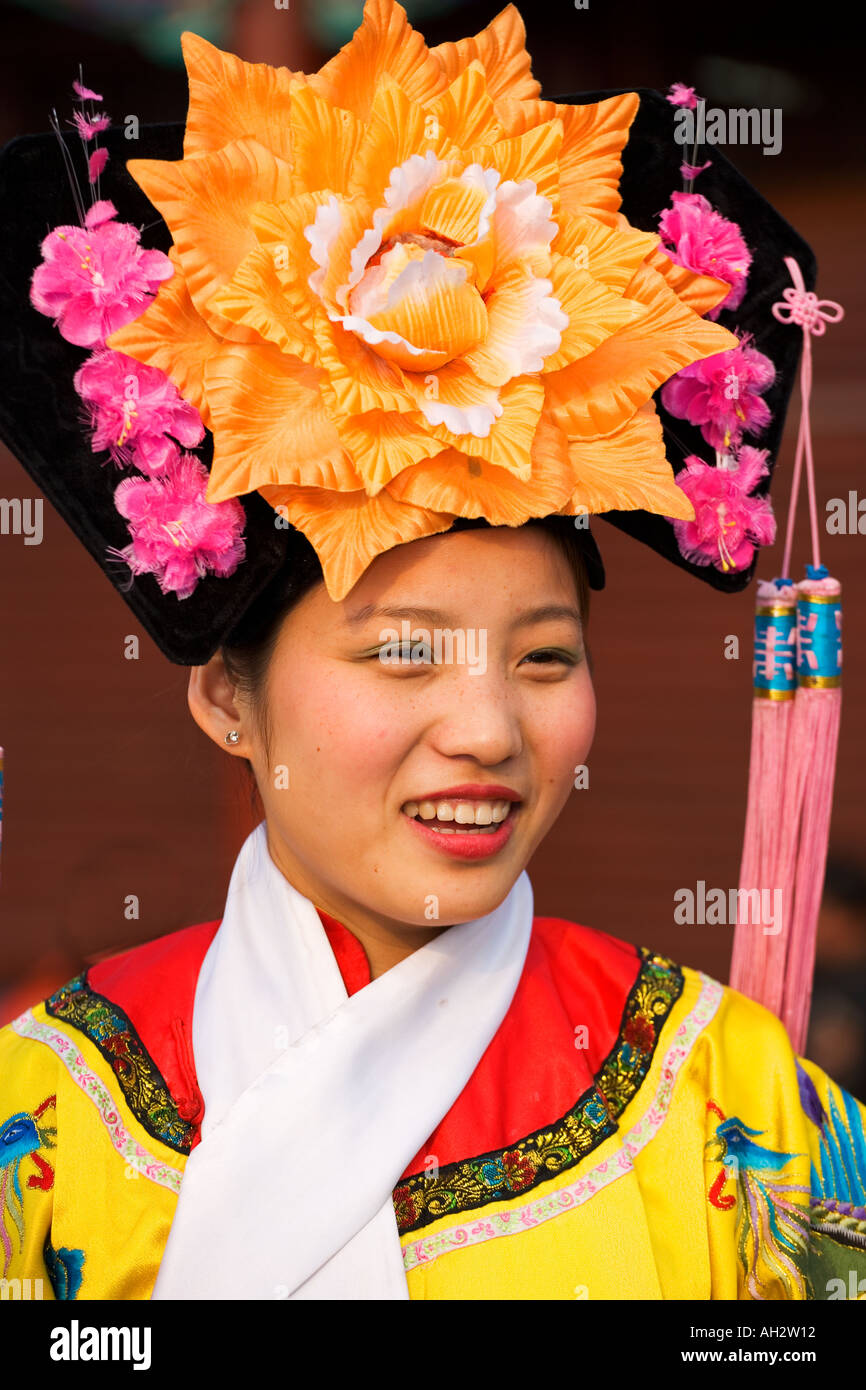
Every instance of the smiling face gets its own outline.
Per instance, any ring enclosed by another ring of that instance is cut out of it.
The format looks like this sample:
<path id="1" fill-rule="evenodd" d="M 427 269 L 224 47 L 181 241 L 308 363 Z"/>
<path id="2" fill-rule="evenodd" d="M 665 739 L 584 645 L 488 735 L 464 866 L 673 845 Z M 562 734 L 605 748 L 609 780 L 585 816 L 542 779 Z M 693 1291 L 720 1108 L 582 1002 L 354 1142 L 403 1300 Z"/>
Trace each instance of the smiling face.
<path id="1" fill-rule="evenodd" d="M 558 545 L 539 527 L 462 530 L 393 548 L 376 559 L 343 602 L 333 602 L 319 583 L 284 618 L 268 669 L 266 693 L 270 746 L 258 735 L 239 695 L 241 742 L 234 751 L 251 759 L 264 803 L 271 856 L 295 888 L 355 931 L 366 946 L 372 941 L 398 958 L 450 925 L 485 915 L 501 903 L 563 807 L 573 785 L 574 768 L 586 760 L 595 729 L 595 700 L 583 642 L 574 575 Z"/>

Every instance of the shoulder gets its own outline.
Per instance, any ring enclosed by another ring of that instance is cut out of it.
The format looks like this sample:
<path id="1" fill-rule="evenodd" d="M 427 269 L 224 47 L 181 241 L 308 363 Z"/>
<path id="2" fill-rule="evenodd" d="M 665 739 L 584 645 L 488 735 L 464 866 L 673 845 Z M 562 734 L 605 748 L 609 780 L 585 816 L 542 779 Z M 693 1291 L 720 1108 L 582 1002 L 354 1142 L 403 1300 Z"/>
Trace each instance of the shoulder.
<path id="1" fill-rule="evenodd" d="M 87 1053 L 88 1063 L 97 1076 L 112 1075 L 120 1083 L 126 1102 L 148 1130 L 183 1151 L 194 1144 L 203 1106 L 197 1084 L 191 1042 L 194 995 L 202 962 L 220 923 L 216 920 L 191 926 L 107 957 L 83 971 L 0 1030 L 0 1095 L 5 1109 L 31 1109 L 27 1098 L 46 1087 L 58 1073 L 81 1065 L 77 1053 L 86 1038 L 96 1051 Z M 155 1105 L 161 1118 L 157 1125 L 150 1113 Z"/>
<path id="2" fill-rule="evenodd" d="M 593 1072 L 598 1071 L 623 1044 L 633 1050 L 638 1043 L 647 1056 L 654 1051 L 666 1026 L 690 990 L 687 986 L 687 975 L 675 961 L 645 946 L 628 942 L 595 928 L 561 918 L 535 917 L 525 970 L 514 1004 L 537 1020 L 556 1014 L 569 1021 L 570 1047 L 585 1049 L 585 1057 Z"/>

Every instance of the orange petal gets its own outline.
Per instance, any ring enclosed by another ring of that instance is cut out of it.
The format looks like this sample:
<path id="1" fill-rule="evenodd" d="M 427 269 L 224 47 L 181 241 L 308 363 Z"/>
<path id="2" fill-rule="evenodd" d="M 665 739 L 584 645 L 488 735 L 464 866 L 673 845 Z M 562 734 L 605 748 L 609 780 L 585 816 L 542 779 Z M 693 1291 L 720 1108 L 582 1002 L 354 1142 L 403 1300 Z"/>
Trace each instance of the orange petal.
<path id="1" fill-rule="evenodd" d="M 407 22 L 405 9 L 389 0 L 366 0 L 361 24 L 347 44 L 310 79 L 312 85 L 335 105 L 348 109 L 363 121 L 368 119 L 378 83 L 383 73 L 388 72 L 414 102 L 427 102 L 445 89 L 447 83 L 440 64 L 430 53 L 422 36 Z"/>
<path id="2" fill-rule="evenodd" d="M 363 491 L 335 492 L 310 487 L 296 488 L 266 487 L 260 489 L 261 495 L 293 525 L 303 532 L 316 551 L 321 564 L 328 594 L 335 601 L 342 600 L 378 555 L 398 545 L 448 530 L 455 517 L 393 499 L 385 489 L 372 498 Z"/>
<path id="3" fill-rule="evenodd" d="M 483 382 L 465 362 L 459 360 L 447 364 L 436 371 L 422 375 L 409 372 L 403 374 L 404 391 L 411 402 L 410 409 L 419 409 L 431 427 L 441 427 L 461 435 L 473 430 L 473 445 L 479 442 L 481 434 L 486 434 L 502 413 L 499 390 Z M 444 443 L 454 443 L 453 438 L 446 438 Z"/>
<path id="4" fill-rule="evenodd" d="M 560 229 L 551 249 L 573 260 L 578 269 L 587 269 L 594 279 L 622 293 L 640 265 L 648 258 L 658 245 L 659 239 L 657 233 L 646 233 L 631 227 L 623 217 L 618 227 L 610 227 L 591 218 L 571 213 L 560 213 Z"/>
<path id="5" fill-rule="evenodd" d="M 682 303 L 659 274 L 647 266 L 640 267 L 627 288 L 628 297 L 648 306 L 646 316 L 618 331 L 587 356 L 544 378 L 548 401 L 555 419 L 572 436 L 591 438 L 608 435 L 622 426 L 662 383 L 687 364 L 738 345 L 736 337 L 718 325 L 707 322 Z"/>
<path id="6" fill-rule="evenodd" d="M 480 62 L 475 61 L 456 77 L 445 92 L 426 106 L 427 117 L 441 122 L 448 137 L 459 147 L 466 148 L 482 142 L 491 143 L 500 140 L 505 133 L 496 115 L 484 68 Z"/>
<path id="7" fill-rule="evenodd" d="M 436 119 L 423 107 L 412 101 L 386 72 L 379 83 L 372 106 L 365 136 L 358 149 L 349 190 L 350 198 L 359 195 L 377 204 L 381 203 L 392 172 L 413 156 L 433 155 L 442 160 L 461 158 L 461 151 L 448 136 L 443 122 Z M 413 226 L 406 228 L 400 221 L 383 232 L 383 239 L 403 230 L 419 230 Z"/>
<path id="8" fill-rule="evenodd" d="M 261 63 L 250 64 L 217 48 L 196 34 L 188 31 L 180 35 L 189 84 L 189 105 L 184 138 L 184 157 L 188 159 L 211 153 L 245 136 L 252 136 L 274 154 L 286 160 L 291 159 L 291 134 L 288 118 L 291 82 L 303 79 L 303 74 Z"/>
<path id="9" fill-rule="evenodd" d="M 515 262 L 520 262 L 537 276 L 546 277 L 551 267 L 550 247 L 557 233 L 557 227 L 551 216 L 551 206 L 549 200 L 535 193 L 531 181 L 519 182 L 508 180 L 497 187 L 490 235 L 494 249 L 494 261 L 488 285 L 495 285 Z"/>
<path id="10" fill-rule="evenodd" d="M 464 517 L 484 517 L 492 525 L 520 526 L 530 518 L 554 514 L 566 506 L 574 487 L 565 436 L 549 419 L 541 415 L 532 444 L 530 480 L 521 480 L 509 471 L 476 456 L 467 455 L 454 448 L 447 449 L 435 457 L 403 471 L 389 486 L 389 491 L 405 502 L 428 506 L 440 511 L 450 511 Z"/>
<path id="11" fill-rule="evenodd" d="M 357 151 L 365 131 L 364 125 L 349 111 L 337 108 L 309 85 L 295 84 L 292 89 L 292 101 L 288 116 L 291 129 L 293 181 L 297 191 L 329 190 L 338 193 L 346 193 L 351 180 Z"/>
<path id="12" fill-rule="evenodd" d="M 591 215 L 613 227 L 621 201 L 619 184 L 622 172 L 621 153 L 639 105 L 637 93 L 628 93 L 585 105 L 558 104 L 550 101 L 518 102 L 509 97 L 497 102 L 497 113 L 511 136 L 558 117 L 562 120 L 564 131 L 560 160 L 560 197 L 562 210 Z"/>
<path id="13" fill-rule="evenodd" d="M 704 315 L 722 301 L 730 291 L 730 285 L 726 282 L 695 273 L 677 264 L 659 248 L 647 257 L 647 264 L 659 272 L 683 302 L 687 304 L 699 314 Z"/>
<path id="14" fill-rule="evenodd" d="M 356 292 L 349 302 L 353 314 L 361 315 L 376 334 L 398 335 L 400 341 L 394 342 L 387 338 L 377 344 L 366 329 L 356 329 L 367 343 L 371 343 L 378 355 L 408 371 L 426 372 L 461 356 L 484 339 L 489 323 L 484 301 L 471 282 L 466 265 L 430 250 L 400 242 L 379 264 L 383 272 L 388 268 L 386 280 L 395 272 L 395 277 L 382 293 L 376 293 L 368 308 L 363 306 L 366 297 Z M 359 285 L 359 292 L 364 289 L 373 272 Z M 383 297 L 387 300 L 382 309 L 375 306 Z"/>
<path id="15" fill-rule="evenodd" d="M 348 490 L 361 485 L 321 398 L 319 373 L 267 346 L 227 348 L 205 371 L 207 397 L 214 423 L 214 456 L 206 500 L 214 502 L 245 494 L 269 484 L 298 484 Z"/>
<path id="16" fill-rule="evenodd" d="M 643 306 L 610 290 L 586 270 L 578 270 L 569 258 L 554 253 L 550 276 L 553 297 L 558 301 L 569 322 L 563 333 L 559 347 L 544 363 L 544 372 L 555 371 L 584 356 L 626 325 L 644 317 L 645 311 Z"/>
<path id="17" fill-rule="evenodd" d="M 486 72 L 488 86 L 494 99 L 507 95 L 516 99 L 537 98 L 540 92 L 540 84 L 531 76 L 531 59 L 526 49 L 524 23 L 514 4 L 509 4 L 476 36 L 438 45 L 430 50 L 450 82 L 475 59 L 480 60 Z"/>
<path id="18" fill-rule="evenodd" d="M 675 483 L 672 468 L 665 455 L 661 425 L 652 402 L 648 402 L 622 429 L 602 439 L 571 441 L 568 450 L 575 486 L 568 503 L 562 510 L 567 514 L 643 509 L 657 514 L 689 520 L 694 518 L 694 508 L 686 495 Z"/>
<path id="19" fill-rule="evenodd" d="M 528 377 L 510 382 L 498 392 L 502 413 L 484 437 L 454 431 L 443 425 L 431 425 L 431 432 L 444 444 L 453 446 L 461 453 L 486 460 L 524 480 L 530 477 L 532 444 L 544 403 L 544 391 L 540 380 Z"/>
<path id="20" fill-rule="evenodd" d="M 208 327 L 196 310 L 189 295 L 176 250 L 173 246 L 168 253 L 175 267 L 174 276 L 164 282 L 144 313 L 110 335 L 106 345 L 166 374 L 186 401 L 195 406 L 207 427 L 212 427 L 204 391 L 204 369 L 207 363 L 224 349 L 221 341 Z"/>
<path id="21" fill-rule="evenodd" d="M 298 357 L 308 363 L 315 364 L 317 357 L 314 333 L 292 311 L 291 298 L 275 267 L 274 247 L 259 246 L 243 260 L 232 278 L 209 302 L 210 308 L 234 324 L 242 324 L 256 333 L 260 339 L 275 344 L 283 353 Z"/>
<path id="22" fill-rule="evenodd" d="M 376 410 L 353 416 L 345 416 L 335 410 L 335 424 L 341 439 L 370 496 L 374 496 L 399 473 L 441 447 L 421 416 Z"/>
<path id="23" fill-rule="evenodd" d="M 310 276 L 317 270 L 306 231 L 315 221 L 320 208 L 331 202 L 335 195 L 321 190 L 313 193 L 298 194 L 279 204 L 258 204 L 251 210 L 250 219 L 256 239 L 271 255 L 275 271 L 288 302 L 288 310 L 312 334 L 319 302 L 309 283 Z"/>
<path id="24" fill-rule="evenodd" d="M 535 184 L 537 193 L 549 199 L 556 213 L 559 205 L 560 172 L 560 154 L 563 138 L 563 122 L 554 119 L 538 125 L 518 135 L 510 135 L 492 144 L 474 146 L 467 153 L 467 157 L 483 166 L 495 168 L 500 173 L 502 182 L 511 179 L 517 181 L 530 180 Z"/>
<path id="25" fill-rule="evenodd" d="M 425 234 L 453 242 L 458 247 L 474 241 L 484 230 L 481 220 L 483 211 L 490 201 L 490 195 L 481 178 L 468 175 L 459 175 L 438 181 L 426 194 L 419 208 L 418 225 Z"/>
<path id="26" fill-rule="evenodd" d="M 258 201 L 279 202 L 291 192 L 291 168 L 254 139 L 245 137 L 217 152 L 182 161 L 132 160 L 127 163 L 128 171 L 165 218 L 171 230 L 190 293 L 197 310 L 218 333 L 227 327 L 208 307 L 208 300 L 233 274 L 244 257 L 257 246 L 250 222 L 250 210 Z"/>
<path id="27" fill-rule="evenodd" d="M 495 281 L 486 298 L 488 329 L 484 341 L 479 347 L 465 353 L 463 359 L 481 380 L 492 386 L 503 386 L 513 378 L 547 370 L 552 355 L 556 356 L 568 324 L 560 299 L 550 279 L 534 276 L 524 264 L 517 262 Z M 600 340 L 605 334 L 602 326 Z"/>
<path id="28" fill-rule="evenodd" d="M 341 324 L 331 322 L 322 316 L 316 320 L 315 330 L 320 366 L 326 373 L 341 411 L 350 414 L 360 414 L 381 408 L 408 411 L 415 410 L 414 401 L 405 388 L 402 371 L 378 356 L 352 332 L 344 329 Z"/>

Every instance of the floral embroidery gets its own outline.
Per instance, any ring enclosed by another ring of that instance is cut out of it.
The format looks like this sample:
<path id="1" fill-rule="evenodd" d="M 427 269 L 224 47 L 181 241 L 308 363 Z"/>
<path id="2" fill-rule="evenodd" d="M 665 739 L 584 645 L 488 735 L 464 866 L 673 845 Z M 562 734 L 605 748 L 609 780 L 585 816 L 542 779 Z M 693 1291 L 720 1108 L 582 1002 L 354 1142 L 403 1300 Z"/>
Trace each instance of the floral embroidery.
<path id="1" fill-rule="evenodd" d="M 24 1228 L 23 1197 L 19 1171 L 26 1160 L 31 1160 L 38 1171 L 27 1176 L 27 1187 L 48 1190 L 53 1186 L 54 1172 L 50 1164 L 37 1151 L 43 1147 L 50 1149 L 55 1147 L 56 1127 L 42 1120 L 43 1113 L 56 1105 L 56 1096 L 51 1094 L 32 1112 L 17 1112 L 0 1125 L 0 1238 L 2 1242 L 4 1259 L 3 1274 L 4 1279 L 12 1259 L 13 1249 L 6 1223 L 6 1215 L 8 1211 L 17 1232 L 20 1250 L 23 1246 Z"/>
<path id="2" fill-rule="evenodd" d="M 724 996 L 724 986 L 700 973 L 700 994 L 693 1008 L 677 1027 L 671 1044 L 659 1063 L 659 1083 L 641 1118 L 622 1136 L 619 1149 L 593 1167 L 581 1169 L 580 1176 L 566 1186 L 551 1188 L 523 1205 L 515 1203 L 483 1220 L 471 1220 L 442 1226 L 432 1234 L 404 1243 L 404 1267 L 407 1273 L 421 1266 L 429 1266 L 443 1256 L 493 1239 L 518 1235 L 582 1206 L 610 1185 L 633 1172 L 635 1160 L 657 1134 L 668 1116 L 676 1080 L 696 1040 L 713 1019 Z"/>
<path id="3" fill-rule="evenodd" d="M 706 1107 L 721 1119 L 706 1147 L 707 1154 L 724 1165 L 709 1191 L 709 1199 L 720 1211 L 736 1207 L 738 1255 L 743 1268 L 750 1297 L 758 1301 L 775 1296 L 768 1284 L 768 1277 L 779 1280 L 792 1298 L 804 1299 L 814 1297 L 802 1267 L 808 1254 L 809 1213 L 796 1199 L 809 1196 L 809 1189 L 771 1178 L 767 1174 L 777 1174 L 799 1155 L 773 1150 L 755 1142 L 764 1132 L 749 1127 L 735 1115 L 727 1119 L 715 1101 L 709 1100 Z M 735 1185 L 735 1194 L 722 1194 L 727 1178 Z"/>
<path id="4" fill-rule="evenodd" d="M 116 1075 L 129 1108 L 147 1132 L 177 1152 L 187 1155 L 191 1150 L 196 1127 L 181 1116 L 165 1081 L 129 1019 L 119 1006 L 90 988 L 85 970 L 44 1001 L 47 1013 L 78 1029 L 95 1044 Z"/>
<path id="5" fill-rule="evenodd" d="M 95 1106 L 115 1150 L 125 1162 L 129 1170 L 171 1191 L 178 1196 L 184 1169 L 173 1167 L 148 1152 L 125 1126 L 118 1105 L 100 1076 L 91 1069 L 71 1038 L 60 1029 L 52 1028 L 36 1018 L 32 1010 L 26 1010 L 8 1026 L 21 1036 L 35 1039 L 49 1047 L 61 1061 L 72 1080 Z"/>
<path id="6" fill-rule="evenodd" d="M 627 1000 L 618 1039 L 591 1086 L 568 1112 L 550 1126 L 526 1136 L 508 1148 L 444 1166 L 435 1176 L 427 1172 L 412 1176 L 393 1192 L 399 1233 L 405 1235 L 443 1217 L 500 1202 L 527 1191 L 573 1167 L 617 1129 L 617 1119 L 637 1093 L 646 1077 L 662 1026 L 681 993 L 684 981 L 681 969 L 668 959 L 641 947 L 642 966 Z"/>

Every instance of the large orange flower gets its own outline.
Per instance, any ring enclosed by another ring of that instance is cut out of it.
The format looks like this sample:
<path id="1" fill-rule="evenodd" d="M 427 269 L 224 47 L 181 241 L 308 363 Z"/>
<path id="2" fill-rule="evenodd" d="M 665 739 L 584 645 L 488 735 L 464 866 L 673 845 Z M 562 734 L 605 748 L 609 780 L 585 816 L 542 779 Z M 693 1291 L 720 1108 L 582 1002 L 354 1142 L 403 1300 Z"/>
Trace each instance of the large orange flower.
<path id="1" fill-rule="evenodd" d="M 108 338 L 109 346 L 165 371 L 214 432 L 214 455 L 207 498 L 214 503 L 257 490 L 315 545 L 331 598 L 342 599 L 377 554 L 399 543 L 444 531 L 458 515 L 518 526 L 533 516 L 638 508 L 688 520 L 694 514 L 666 459 L 651 394 L 682 366 L 737 345 L 733 334 L 700 316 L 726 296 L 729 286 L 685 271 L 658 250 L 659 236 L 635 230 L 619 212 L 620 157 L 639 103 L 634 93 L 579 107 L 539 100 L 518 12 L 511 4 L 478 36 L 429 50 L 394 0 L 368 0 L 360 27 L 338 55 L 312 76 L 240 61 L 189 32 L 182 38 L 191 94 L 182 161 L 131 160 L 127 167 L 172 230 L 175 273 L 143 315 Z"/>

